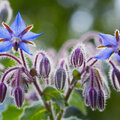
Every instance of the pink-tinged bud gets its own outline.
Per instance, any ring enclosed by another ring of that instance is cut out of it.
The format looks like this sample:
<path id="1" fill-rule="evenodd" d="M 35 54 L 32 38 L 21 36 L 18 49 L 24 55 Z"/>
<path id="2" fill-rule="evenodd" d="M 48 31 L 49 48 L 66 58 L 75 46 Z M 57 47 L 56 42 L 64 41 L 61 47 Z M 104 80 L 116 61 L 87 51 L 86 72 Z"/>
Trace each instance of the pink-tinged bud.
<path id="1" fill-rule="evenodd" d="M 120 91 L 120 71 L 116 68 L 114 68 L 112 72 L 112 81 L 111 79 L 112 83 L 112 84 L 114 88 L 116 91 Z"/>
<path id="2" fill-rule="evenodd" d="M 49 75 L 51 70 L 51 67 L 49 59 L 45 56 L 43 56 L 42 60 L 40 62 L 39 73 L 41 77 L 46 77 L 47 79 Z"/>
<path id="3" fill-rule="evenodd" d="M 105 107 L 105 96 L 103 91 L 101 90 L 99 90 L 98 93 L 97 102 L 97 106 L 100 111 L 103 111 Z"/>
<path id="4" fill-rule="evenodd" d="M 4 83 L 0 83 L 0 102 L 1 104 L 4 100 L 6 95 L 7 88 L 5 84 Z"/>
<path id="5" fill-rule="evenodd" d="M 71 64 L 75 67 L 79 67 L 83 64 L 84 60 L 84 58 L 82 50 L 81 51 L 80 47 L 76 47 L 78 48 L 74 49 L 71 55 L 71 61 L 70 59 Z"/>
<path id="6" fill-rule="evenodd" d="M 17 106 L 20 107 L 22 106 L 24 99 L 24 94 L 21 88 L 19 87 L 17 87 L 14 92 L 15 101 Z"/>
<path id="7" fill-rule="evenodd" d="M 91 88 L 88 93 L 89 103 L 90 107 L 93 109 L 91 110 L 95 110 L 96 109 L 97 99 L 97 92 L 95 88 Z"/>
<path id="8" fill-rule="evenodd" d="M 66 73 L 65 69 L 61 68 L 60 68 L 58 69 L 57 70 L 55 76 L 55 85 L 58 90 L 62 90 L 64 88 L 66 80 Z"/>

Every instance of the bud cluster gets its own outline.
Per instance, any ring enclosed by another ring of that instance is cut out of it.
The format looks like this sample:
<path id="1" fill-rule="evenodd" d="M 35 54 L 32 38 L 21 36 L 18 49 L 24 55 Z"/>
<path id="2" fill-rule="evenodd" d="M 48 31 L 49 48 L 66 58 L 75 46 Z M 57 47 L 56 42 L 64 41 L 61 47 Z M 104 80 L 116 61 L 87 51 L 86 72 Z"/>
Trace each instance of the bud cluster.
<path id="1" fill-rule="evenodd" d="M 90 69 L 89 67 L 89 74 L 90 72 L 89 77 L 88 79 L 84 85 L 84 90 L 83 92 L 85 104 L 86 106 L 90 106 L 92 109 L 93 110 L 97 109 L 101 111 L 103 111 L 105 107 L 105 103 L 106 99 L 103 86 L 102 85 L 100 81 L 101 81 L 97 72 L 99 71 L 95 72 L 97 71 L 95 70 L 91 67 Z"/>

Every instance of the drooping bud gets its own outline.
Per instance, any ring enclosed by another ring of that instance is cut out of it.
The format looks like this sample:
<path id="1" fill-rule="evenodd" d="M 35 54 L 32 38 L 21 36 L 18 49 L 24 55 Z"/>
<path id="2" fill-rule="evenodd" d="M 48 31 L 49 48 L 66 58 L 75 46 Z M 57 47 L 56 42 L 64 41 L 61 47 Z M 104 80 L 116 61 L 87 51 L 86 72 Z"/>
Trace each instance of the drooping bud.
<path id="1" fill-rule="evenodd" d="M 3 21 L 8 23 L 11 19 L 12 15 L 12 10 L 10 6 L 8 1 L 0 1 L 0 23 L 4 22 Z"/>
<path id="2" fill-rule="evenodd" d="M 44 55 L 41 61 L 40 60 L 39 73 L 41 77 L 49 78 L 47 77 L 49 76 L 51 69 L 51 67 L 49 59 L 45 56 Z"/>
<path id="3" fill-rule="evenodd" d="M 17 106 L 20 107 L 22 106 L 24 98 L 24 94 L 21 88 L 19 87 L 17 87 L 14 92 L 15 101 Z"/>
<path id="4" fill-rule="evenodd" d="M 103 111 L 105 107 L 105 99 L 104 92 L 101 90 L 99 90 L 98 93 L 97 102 L 97 106 L 100 111 Z"/>
<path id="5" fill-rule="evenodd" d="M 82 51 L 80 47 L 76 47 L 78 48 L 74 49 L 71 55 L 70 61 L 73 66 L 75 67 L 79 67 L 83 64 L 84 60 L 83 52 Z"/>
<path id="6" fill-rule="evenodd" d="M 96 109 L 97 99 L 97 92 L 95 88 L 90 88 L 90 89 L 88 93 L 89 104 L 93 111 L 94 110 Z"/>
<path id="7" fill-rule="evenodd" d="M 55 85 L 58 90 L 62 90 L 64 88 L 66 80 L 66 73 L 65 69 L 60 67 L 61 68 L 57 69 L 55 76 Z"/>
<path id="8" fill-rule="evenodd" d="M 112 81 L 111 79 L 112 83 L 112 84 L 114 88 L 116 91 L 120 91 L 120 71 L 115 67 L 112 72 Z"/>
<path id="9" fill-rule="evenodd" d="M 0 102 L 1 104 L 4 100 L 6 95 L 7 88 L 5 84 L 4 83 L 0 83 Z"/>

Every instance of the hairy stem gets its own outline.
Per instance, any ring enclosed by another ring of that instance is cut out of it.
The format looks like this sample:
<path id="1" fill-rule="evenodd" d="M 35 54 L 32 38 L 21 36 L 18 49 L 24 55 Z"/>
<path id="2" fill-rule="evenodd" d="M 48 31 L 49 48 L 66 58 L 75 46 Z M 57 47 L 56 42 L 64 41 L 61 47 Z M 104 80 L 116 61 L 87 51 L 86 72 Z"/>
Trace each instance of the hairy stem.
<path id="1" fill-rule="evenodd" d="M 9 69 L 4 73 L 4 74 L 1 81 L 4 82 L 5 78 L 6 77 L 8 73 L 12 71 L 20 68 L 21 67 L 14 67 Z"/>
<path id="2" fill-rule="evenodd" d="M 27 69 L 27 67 L 24 56 L 23 52 L 20 48 L 20 52 L 21 58 L 23 62 L 24 67 Z"/>
<path id="3" fill-rule="evenodd" d="M 10 58 L 11 58 L 17 62 L 17 63 L 22 65 L 21 61 L 19 59 L 12 55 L 5 53 L 0 53 L 0 56 L 6 56 Z"/>
<path id="4" fill-rule="evenodd" d="M 53 112 L 51 108 L 51 104 L 49 104 L 45 101 L 43 101 L 44 105 L 48 111 L 49 113 L 50 111 L 50 120 L 54 120 L 54 117 Z M 40 96 L 41 97 L 43 93 L 42 92 L 42 91 L 36 81 L 36 79 L 34 79 L 34 83 L 33 81 L 35 87 L 38 92 Z"/>

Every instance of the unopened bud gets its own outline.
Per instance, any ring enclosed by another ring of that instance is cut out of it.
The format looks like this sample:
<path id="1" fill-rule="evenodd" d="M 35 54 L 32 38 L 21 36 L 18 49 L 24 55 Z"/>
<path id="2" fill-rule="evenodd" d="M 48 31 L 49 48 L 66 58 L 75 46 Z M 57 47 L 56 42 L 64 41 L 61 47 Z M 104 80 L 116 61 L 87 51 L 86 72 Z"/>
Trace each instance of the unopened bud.
<path id="1" fill-rule="evenodd" d="M 0 1 L 0 23 L 4 22 L 3 21 L 8 23 L 10 20 L 12 16 L 12 10 L 10 6 L 8 1 Z"/>
<path id="2" fill-rule="evenodd" d="M 15 101 L 17 106 L 20 107 L 22 106 L 24 98 L 24 94 L 21 88 L 19 87 L 17 87 L 14 92 Z"/>
<path id="3" fill-rule="evenodd" d="M 66 80 L 66 73 L 64 68 L 61 68 L 57 69 L 55 76 L 55 85 L 58 90 L 62 90 L 64 88 Z"/>
<path id="4" fill-rule="evenodd" d="M 46 77 L 47 79 L 49 75 L 51 70 L 51 67 L 49 59 L 45 56 L 44 55 L 40 63 L 39 72 L 41 77 Z"/>
<path id="5" fill-rule="evenodd" d="M 120 71 L 116 68 L 114 68 L 112 72 L 112 84 L 114 88 L 116 91 L 120 91 Z"/>
<path id="6" fill-rule="evenodd" d="M 97 99 L 97 92 L 95 88 L 90 88 L 89 93 L 88 91 L 89 104 L 93 111 L 94 110 L 96 109 Z"/>
<path id="7" fill-rule="evenodd" d="M 82 51 L 80 47 L 76 47 L 78 48 L 74 49 L 71 55 L 71 61 L 70 59 L 71 64 L 75 67 L 80 67 L 83 63 L 84 59 Z"/>
<path id="8" fill-rule="evenodd" d="M 0 83 L 0 102 L 1 104 L 4 100 L 6 95 L 7 88 L 5 84 L 4 83 Z"/>
<path id="9" fill-rule="evenodd" d="M 105 107 L 105 99 L 104 92 L 101 90 L 98 91 L 97 106 L 100 111 L 103 111 Z"/>

